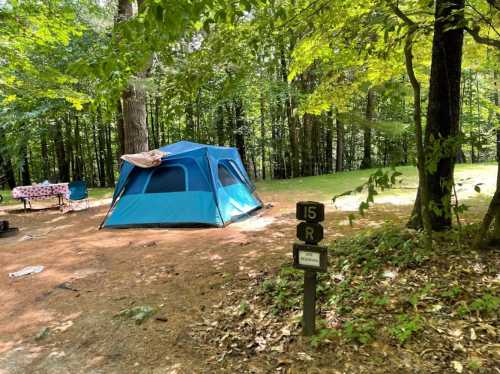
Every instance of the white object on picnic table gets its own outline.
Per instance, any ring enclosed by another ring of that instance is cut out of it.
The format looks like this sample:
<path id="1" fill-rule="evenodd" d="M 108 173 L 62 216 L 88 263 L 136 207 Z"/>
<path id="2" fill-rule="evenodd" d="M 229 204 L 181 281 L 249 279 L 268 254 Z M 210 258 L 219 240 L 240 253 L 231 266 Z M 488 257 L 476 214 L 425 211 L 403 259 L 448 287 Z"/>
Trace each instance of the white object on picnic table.
<path id="1" fill-rule="evenodd" d="M 39 273 L 44 270 L 44 266 L 28 266 L 18 271 L 11 273 L 9 273 L 9 277 L 20 277 L 26 275 L 37 273 Z"/>

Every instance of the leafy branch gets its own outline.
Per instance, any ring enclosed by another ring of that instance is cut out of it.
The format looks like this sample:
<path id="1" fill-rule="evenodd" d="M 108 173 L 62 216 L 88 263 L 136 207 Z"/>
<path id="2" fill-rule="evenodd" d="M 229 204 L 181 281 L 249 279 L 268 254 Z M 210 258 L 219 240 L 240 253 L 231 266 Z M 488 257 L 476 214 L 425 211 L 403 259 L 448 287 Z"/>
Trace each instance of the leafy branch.
<path id="1" fill-rule="evenodd" d="M 365 211 L 370 208 L 370 203 L 374 203 L 374 197 L 386 189 L 391 189 L 397 184 L 403 182 L 397 178 L 403 174 L 392 167 L 390 170 L 386 170 L 378 169 L 375 173 L 371 174 L 366 182 L 353 189 L 334 196 L 331 203 L 335 203 L 338 198 L 351 195 L 357 193 L 361 193 L 365 189 L 368 193 L 366 199 L 359 204 L 358 211 L 361 216 L 364 216 Z M 355 217 L 355 215 L 351 213 L 348 217 L 351 227 Z"/>

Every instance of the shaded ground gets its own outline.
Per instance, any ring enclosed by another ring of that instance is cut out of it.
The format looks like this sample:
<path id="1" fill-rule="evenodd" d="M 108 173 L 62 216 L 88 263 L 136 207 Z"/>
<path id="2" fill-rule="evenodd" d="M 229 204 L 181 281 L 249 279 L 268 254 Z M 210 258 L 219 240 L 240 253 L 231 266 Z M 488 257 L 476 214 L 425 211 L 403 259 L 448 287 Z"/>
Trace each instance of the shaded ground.
<path id="1" fill-rule="evenodd" d="M 207 335 L 220 336 L 217 321 L 209 318 L 218 308 L 239 307 L 242 292 L 253 286 L 257 287 L 256 274 L 270 274 L 291 257 L 291 245 L 295 235 L 294 199 L 292 192 L 263 192 L 262 199 L 275 205 L 246 220 L 223 229 L 161 229 L 96 230 L 107 210 L 107 206 L 93 207 L 85 211 L 63 214 L 54 209 L 27 213 L 7 211 L 0 212 L 0 219 L 8 219 L 22 230 L 18 236 L 0 241 L 0 267 L 4 273 L 0 277 L 0 373 L 134 373 L 265 372 L 277 371 L 302 372 L 315 352 L 310 345 L 297 336 L 284 357 L 279 351 L 263 350 L 254 357 L 240 358 L 224 357 L 223 344 L 210 346 Z M 411 206 L 384 204 L 372 210 L 351 229 L 344 213 L 329 208 L 325 224 L 328 241 L 350 235 L 366 227 L 379 225 L 386 221 L 398 222 L 407 217 Z M 117 315 L 121 310 L 145 305 L 155 308 L 153 317 L 140 324 Z M 44 265 L 43 273 L 16 279 L 9 278 L 7 274 L 30 265 Z M 482 204 L 472 208 L 472 215 L 478 214 L 483 208 Z M 334 372 L 335 363 L 330 362 L 330 369 Z M 387 367 L 379 372 L 390 372 Z"/>

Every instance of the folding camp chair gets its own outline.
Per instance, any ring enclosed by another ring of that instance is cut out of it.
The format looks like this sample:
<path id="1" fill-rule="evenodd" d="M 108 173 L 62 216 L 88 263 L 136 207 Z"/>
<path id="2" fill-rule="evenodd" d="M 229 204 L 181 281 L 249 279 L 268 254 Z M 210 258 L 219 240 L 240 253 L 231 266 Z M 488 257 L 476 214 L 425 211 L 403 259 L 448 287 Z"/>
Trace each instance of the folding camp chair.
<path id="1" fill-rule="evenodd" d="M 73 203 L 85 200 L 86 206 L 87 209 L 89 207 L 88 192 L 86 182 L 82 181 L 74 181 L 70 183 L 69 183 L 68 187 L 69 191 L 68 201 L 70 206 L 71 207 Z"/>

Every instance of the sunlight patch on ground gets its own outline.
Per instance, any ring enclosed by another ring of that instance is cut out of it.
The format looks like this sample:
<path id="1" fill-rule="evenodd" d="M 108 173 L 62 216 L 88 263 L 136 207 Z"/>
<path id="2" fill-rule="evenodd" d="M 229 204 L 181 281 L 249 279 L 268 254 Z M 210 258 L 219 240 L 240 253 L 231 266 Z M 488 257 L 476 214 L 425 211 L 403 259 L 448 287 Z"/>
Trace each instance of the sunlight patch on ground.
<path id="1" fill-rule="evenodd" d="M 277 220 L 273 217 L 265 217 L 253 216 L 241 221 L 231 224 L 232 228 L 235 228 L 241 231 L 262 231 L 266 229 L 270 225 L 272 224 Z"/>

